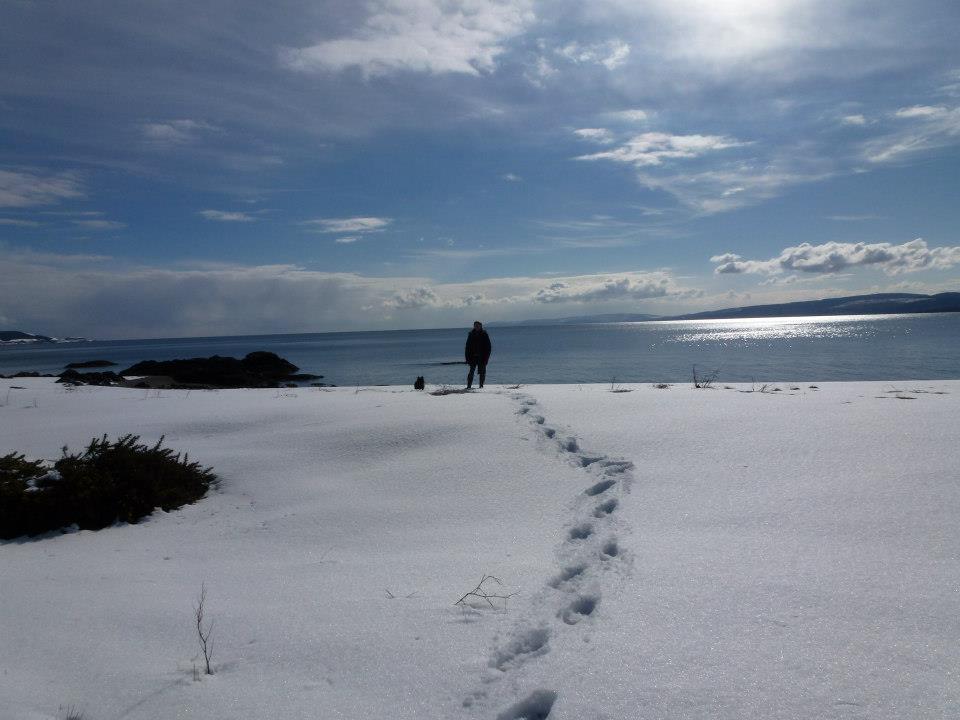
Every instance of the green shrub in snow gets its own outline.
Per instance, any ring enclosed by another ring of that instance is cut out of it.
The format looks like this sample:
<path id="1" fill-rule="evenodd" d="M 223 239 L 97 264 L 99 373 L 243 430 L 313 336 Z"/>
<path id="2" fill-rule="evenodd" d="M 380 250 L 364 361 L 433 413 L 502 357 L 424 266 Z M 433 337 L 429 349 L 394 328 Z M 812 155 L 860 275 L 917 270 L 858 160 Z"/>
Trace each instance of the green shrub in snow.
<path id="1" fill-rule="evenodd" d="M 0 538 L 9 539 L 25 535 L 34 535 L 73 525 L 83 529 L 98 529 L 120 522 L 134 523 L 158 508 L 168 511 L 196 501 L 205 495 L 215 478 L 210 468 L 205 468 L 168 448 L 161 447 L 163 438 L 152 446 L 140 443 L 137 435 L 126 435 L 112 442 L 105 436 L 93 439 L 84 451 L 71 455 L 65 447 L 62 456 L 50 469 L 44 462 L 27 460 L 16 452 L 0 457 Z"/>

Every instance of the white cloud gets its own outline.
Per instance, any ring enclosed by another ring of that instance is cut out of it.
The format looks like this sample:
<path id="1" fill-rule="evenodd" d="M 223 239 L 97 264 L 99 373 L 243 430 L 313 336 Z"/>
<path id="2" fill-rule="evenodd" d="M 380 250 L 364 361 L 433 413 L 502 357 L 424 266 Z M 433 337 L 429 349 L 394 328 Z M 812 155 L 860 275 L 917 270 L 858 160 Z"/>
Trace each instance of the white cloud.
<path id="1" fill-rule="evenodd" d="M 650 117 L 650 113 L 646 110 L 637 108 L 619 111 L 615 111 L 604 113 L 605 117 L 626 122 L 646 122 Z"/>
<path id="2" fill-rule="evenodd" d="M 713 272 L 719 274 L 777 274 L 787 271 L 818 274 L 833 274 L 856 267 L 871 266 L 882 270 L 889 275 L 934 269 L 943 270 L 960 264 L 960 246 L 929 248 L 925 241 L 919 238 L 899 245 L 887 243 L 844 243 L 830 242 L 819 245 L 804 244 L 785 248 L 778 257 L 763 261 L 745 260 L 737 255 L 729 253 L 712 257 L 710 262 L 719 263 Z"/>
<path id="3" fill-rule="evenodd" d="M 862 114 L 852 114 L 841 117 L 840 122 L 845 125 L 856 126 L 864 126 L 868 124 L 867 118 Z"/>
<path id="4" fill-rule="evenodd" d="M 411 255 L 418 257 L 447 260 L 467 261 L 481 258 L 502 257 L 512 257 L 540 252 L 540 250 L 528 246 L 520 248 L 505 247 L 501 248 L 488 248 L 454 249 L 450 247 L 415 250 Z M 451 246 L 453 242 L 448 240 L 446 245 Z"/>
<path id="5" fill-rule="evenodd" d="M 574 134 L 582 139 L 603 144 L 612 144 L 615 140 L 613 135 L 609 130 L 602 128 L 583 128 L 574 130 Z"/>
<path id="6" fill-rule="evenodd" d="M 501 178 L 506 181 L 511 182 L 522 182 L 522 177 L 513 173 L 507 173 L 503 175 L 502 174 Z"/>
<path id="7" fill-rule="evenodd" d="M 336 238 L 335 242 L 339 244 L 351 244 L 357 242 L 360 238 L 356 236 L 347 236 L 345 237 Z"/>
<path id="8" fill-rule="evenodd" d="M 926 118 L 944 116 L 949 113 L 948 109 L 942 106 L 928 106 L 917 105 L 898 109 L 893 115 L 898 118 Z"/>
<path id="9" fill-rule="evenodd" d="M 747 144 L 728 137 L 711 135 L 676 135 L 660 132 L 649 132 L 635 136 L 619 147 L 609 150 L 578 157 L 574 159 L 587 161 L 604 160 L 632 164 L 638 167 L 660 165 L 666 160 L 695 158 L 708 153 L 731 148 L 740 147 Z"/>
<path id="10" fill-rule="evenodd" d="M 747 160 L 723 162 L 715 170 L 652 172 L 648 169 L 638 168 L 637 178 L 640 183 L 651 189 L 667 192 L 685 206 L 700 213 L 709 214 L 729 211 L 748 206 L 777 196 L 789 186 L 823 180 L 836 172 L 832 161 L 815 155 L 804 156 L 799 148 L 763 161 Z"/>
<path id="11" fill-rule="evenodd" d="M 557 75 L 559 72 L 553 65 L 548 58 L 542 55 L 538 55 L 531 65 L 528 65 L 524 72 L 524 77 L 532 84 L 538 87 L 544 87 L 547 80 Z"/>
<path id="12" fill-rule="evenodd" d="M 647 277 L 637 278 L 622 277 L 572 285 L 567 282 L 555 282 L 537 292 L 533 299 L 539 303 L 563 303 L 570 302 L 581 303 L 598 302 L 627 299 L 644 299 L 665 297 L 669 294 L 676 294 L 672 279 L 665 275 L 655 274 Z"/>
<path id="13" fill-rule="evenodd" d="M 383 306 L 388 308 L 400 310 L 413 310 L 440 305 L 440 300 L 434 290 L 427 286 L 422 286 L 401 291 L 396 293 L 390 298 L 383 302 Z"/>
<path id="14" fill-rule="evenodd" d="M 225 222 L 255 222 L 257 218 L 246 212 L 223 211 L 210 209 L 198 211 L 199 215 L 210 221 Z"/>
<path id="15" fill-rule="evenodd" d="M 60 201 L 85 197 L 79 175 L 73 172 L 52 173 L 30 169 L 0 170 L 0 207 L 28 207 L 54 204 Z"/>
<path id="16" fill-rule="evenodd" d="M 107 220 L 73 220 L 72 223 L 77 226 L 89 230 L 118 230 L 127 227 L 125 223 Z"/>
<path id="17" fill-rule="evenodd" d="M 841 222 L 857 222 L 881 219 L 884 216 L 868 214 L 864 214 L 862 215 L 833 215 L 825 216 L 825 219 Z"/>
<path id="18" fill-rule="evenodd" d="M 19 227 L 38 227 L 42 224 L 36 221 L 18 219 L 4 218 L 0 218 L 0 225 Z"/>
<path id="19" fill-rule="evenodd" d="M 894 114 L 895 119 L 905 124 L 905 127 L 862 144 L 862 158 L 870 163 L 877 164 L 903 161 L 917 155 L 960 143 L 960 107 L 928 106 L 914 106 L 897 110 Z"/>
<path id="20" fill-rule="evenodd" d="M 433 74 L 456 73 L 475 75 L 493 70 L 508 41 L 523 32 L 534 19 L 531 0 L 377 0 L 371 3 L 372 12 L 353 36 L 324 41 L 308 47 L 286 49 L 281 54 L 281 62 L 289 68 L 301 71 L 339 71 L 357 67 L 366 76 L 378 76 L 400 71 L 424 72 Z"/>
<path id="21" fill-rule="evenodd" d="M 144 138 L 150 142 L 160 145 L 177 145 L 188 144 L 196 141 L 204 131 L 215 131 L 219 129 L 205 122 L 186 119 L 177 119 L 159 122 L 143 123 L 140 127 Z"/>
<path id="22" fill-rule="evenodd" d="M 39 214 L 45 216 L 68 217 L 98 217 L 104 214 L 102 211 L 40 211 Z"/>
<path id="23" fill-rule="evenodd" d="M 815 155 L 806 155 L 798 148 L 780 150 L 784 155 L 762 161 L 732 160 L 712 157 L 721 151 L 752 146 L 753 143 L 718 135 L 677 135 L 661 132 L 647 132 L 633 137 L 617 147 L 573 158 L 582 161 L 608 161 L 632 165 L 636 170 L 637 180 L 649 189 L 666 192 L 694 211 L 708 214 L 728 211 L 774 197 L 789 185 L 815 181 L 829 176 L 834 171 L 828 161 L 818 160 Z M 702 160 L 692 169 L 678 167 L 677 161 Z M 702 169 L 709 159 L 715 166 Z"/>
<path id="24" fill-rule="evenodd" d="M 579 64 L 599 64 L 611 71 L 625 64 L 631 51 L 630 44 L 618 39 L 614 39 L 605 42 L 589 45 L 583 45 L 577 42 L 569 43 L 557 50 L 558 54 L 570 61 Z"/>
<path id="25" fill-rule="evenodd" d="M 383 230 L 392 223 L 392 218 L 368 217 L 351 217 L 349 218 L 320 218 L 303 221 L 301 225 L 314 227 L 316 232 L 325 233 L 365 233 L 378 232 Z"/>

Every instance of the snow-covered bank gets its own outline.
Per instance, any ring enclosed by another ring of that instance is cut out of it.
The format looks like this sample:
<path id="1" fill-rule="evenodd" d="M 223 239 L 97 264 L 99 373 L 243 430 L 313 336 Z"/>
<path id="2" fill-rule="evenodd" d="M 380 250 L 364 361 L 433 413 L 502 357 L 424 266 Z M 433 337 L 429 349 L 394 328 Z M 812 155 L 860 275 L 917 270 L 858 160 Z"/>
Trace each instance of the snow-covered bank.
<path id="1" fill-rule="evenodd" d="M 454 717 L 649 718 L 948 717 L 960 712 L 960 486 L 960 381 L 909 383 L 831 383 L 774 393 L 625 386 L 633 392 L 611 393 L 608 386 L 537 386 L 434 397 L 402 388 L 189 392 L 62 387 L 44 379 L 0 381 L 0 454 L 16 449 L 38 457 L 56 457 L 64 444 L 77 449 L 94 435 L 136 432 L 212 465 L 222 480 L 220 490 L 199 504 L 131 526 L 0 545 L 0 718 L 51 718 L 72 705 L 88 718 L 449 718 Z M 215 620 L 215 676 L 192 680 L 196 645 L 191 612 L 202 582 L 207 586 L 207 614 Z M 498 576 L 510 598 L 505 611 L 452 606 L 485 572 Z"/>

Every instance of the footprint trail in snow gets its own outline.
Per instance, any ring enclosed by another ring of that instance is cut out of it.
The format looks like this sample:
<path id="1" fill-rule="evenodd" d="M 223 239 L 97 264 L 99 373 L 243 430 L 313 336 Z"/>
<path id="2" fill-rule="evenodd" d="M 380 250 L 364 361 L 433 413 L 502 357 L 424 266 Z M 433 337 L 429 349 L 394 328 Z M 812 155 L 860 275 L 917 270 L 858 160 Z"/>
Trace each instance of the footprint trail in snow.
<path id="1" fill-rule="evenodd" d="M 482 679 L 486 688 L 476 691 L 463 702 L 465 707 L 477 705 L 492 710 L 493 698 L 486 702 L 493 683 L 509 680 L 514 702 L 494 716 L 499 720 L 547 720 L 558 697 L 557 690 L 547 687 L 519 689 L 522 678 L 511 678 L 519 669 L 548 655 L 551 641 L 564 633 L 577 632 L 599 619 L 602 597 L 615 565 L 623 562 L 617 535 L 624 530 L 619 512 L 633 478 L 633 462 L 584 450 L 580 439 L 552 426 L 540 412 L 538 403 L 531 397 L 518 393 L 511 396 L 520 404 L 517 415 L 537 435 L 542 447 L 552 450 L 582 473 L 583 485 L 574 491 L 565 527 L 558 529 L 557 569 L 534 596 L 528 611 L 498 643 L 489 660 L 489 670 Z M 503 691 L 496 703 L 502 705 Z"/>

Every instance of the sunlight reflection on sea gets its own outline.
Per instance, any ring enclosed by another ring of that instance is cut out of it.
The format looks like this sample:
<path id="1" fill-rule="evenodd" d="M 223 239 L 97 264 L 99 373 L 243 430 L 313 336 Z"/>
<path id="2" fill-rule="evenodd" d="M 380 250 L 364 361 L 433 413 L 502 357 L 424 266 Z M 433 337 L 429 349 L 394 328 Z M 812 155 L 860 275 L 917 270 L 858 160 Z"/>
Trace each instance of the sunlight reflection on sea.
<path id="1" fill-rule="evenodd" d="M 797 317 L 670 321 L 654 322 L 647 325 L 661 325 L 675 333 L 667 342 L 689 343 L 764 340 L 787 340 L 793 338 L 868 338 L 877 333 L 877 321 L 883 316 L 854 316 L 846 315 L 830 317 L 815 316 Z"/>

